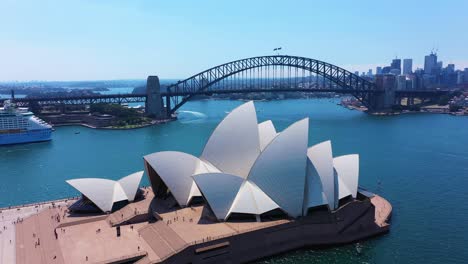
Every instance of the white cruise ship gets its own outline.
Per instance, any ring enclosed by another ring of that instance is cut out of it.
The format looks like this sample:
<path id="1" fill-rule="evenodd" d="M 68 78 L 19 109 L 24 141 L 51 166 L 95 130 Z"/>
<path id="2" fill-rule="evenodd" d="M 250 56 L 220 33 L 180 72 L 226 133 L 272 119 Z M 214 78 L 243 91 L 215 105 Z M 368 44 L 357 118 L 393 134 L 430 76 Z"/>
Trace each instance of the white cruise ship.
<path id="1" fill-rule="evenodd" d="M 24 108 L 16 108 L 15 104 L 9 100 L 5 100 L 3 108 L 0 108 L 0 145 L 45 141 L 51 140 L 52 127 L 48 124 L 34 115 L 33 113 Z"/>

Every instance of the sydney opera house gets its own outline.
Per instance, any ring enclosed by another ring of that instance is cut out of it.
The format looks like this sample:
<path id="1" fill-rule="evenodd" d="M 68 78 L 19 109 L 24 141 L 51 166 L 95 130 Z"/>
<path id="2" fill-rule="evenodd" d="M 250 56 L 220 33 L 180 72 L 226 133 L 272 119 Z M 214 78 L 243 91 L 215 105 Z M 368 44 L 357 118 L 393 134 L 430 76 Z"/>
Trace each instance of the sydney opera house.
<path id="1" fill-rule="evenodd" d="M 327 206 L 330 211 L 337 210 L 341 198 L 356 198 L 358 190 L 359 166 L 359 156 L 355 154 L 333 157 L 331 142 L 327 141 L 308 148 L 309 128 L 308 118 L 295 122 L 279 134 L 270 120 L 258 124 L 254 102 L 248 102 L 233 110 L 216 128 L 206 144 L 200 158 L 183 152 L 165 151 L 152 154 L 143 157 L 153 190 L 157 196 L 172 194 L 179 206 L 184 207 L 190 205 L 193 200 L 202 197 L 218 220 L 227 221 L 234 215 L 252 215 L 260 222 L 261 216 L 277 209 L 292 218 L 306 216 L 311 208 Z"/>
<path id="2" fill-rule="evenodd" d="M 258 122 L 254 102 L 248 102 L 233 110 L 218 124 L 206 143 L 199 157 L 186 153 L 174 151 L 164 151 L 146 155 L 143 159 L 150 186 L 139 187 L 144 172 L 137 172 L 115 181 L 95 178 L 74 179 L 66 181 L 82 194 L 81 198 L 68 201 L 66 208 L 53 206 L 17 224 L 16 255 L 17 263 L 244 263 L 300 248 L 329 246 L 350 243 L 388 232 L 392 207 L 385 199 L 359 187 L 359 156 L 355 154 L 334 157 L 330 140 L 309 147 L 309 119 L 301 119 L 279 133 L 271 121 Z M 37 238 L 41 239 L 39 248 Z"/>

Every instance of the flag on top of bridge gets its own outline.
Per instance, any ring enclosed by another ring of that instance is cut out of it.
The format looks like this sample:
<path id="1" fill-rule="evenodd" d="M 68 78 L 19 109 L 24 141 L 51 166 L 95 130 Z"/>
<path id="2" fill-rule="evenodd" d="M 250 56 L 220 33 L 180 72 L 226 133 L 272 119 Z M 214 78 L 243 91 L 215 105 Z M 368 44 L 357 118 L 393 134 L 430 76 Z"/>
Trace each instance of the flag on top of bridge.
<path id="1" fill-rule="evenodd" d="M 277 51 L 282 49 L 282 47 L 278 47 L 280 48 L 274 48 L 273 52 L 274 51 Z"/>

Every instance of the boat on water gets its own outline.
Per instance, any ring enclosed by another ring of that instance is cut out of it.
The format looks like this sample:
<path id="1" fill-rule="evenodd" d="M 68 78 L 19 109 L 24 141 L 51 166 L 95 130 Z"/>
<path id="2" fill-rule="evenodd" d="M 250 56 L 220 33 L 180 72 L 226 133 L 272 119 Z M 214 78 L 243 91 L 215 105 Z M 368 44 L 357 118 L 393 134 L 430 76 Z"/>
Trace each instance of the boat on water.
<path id="1" fill-rule="evenodd" d="M 3 107 L 0 107 L 0 145 L 4 145 L 25 143 L 45 141 L 51 140 L 52 132 L 52 126 L 47 123 L 36 116 L 26 108 L 18 108 L 12 100 L 6 100 Z"/>

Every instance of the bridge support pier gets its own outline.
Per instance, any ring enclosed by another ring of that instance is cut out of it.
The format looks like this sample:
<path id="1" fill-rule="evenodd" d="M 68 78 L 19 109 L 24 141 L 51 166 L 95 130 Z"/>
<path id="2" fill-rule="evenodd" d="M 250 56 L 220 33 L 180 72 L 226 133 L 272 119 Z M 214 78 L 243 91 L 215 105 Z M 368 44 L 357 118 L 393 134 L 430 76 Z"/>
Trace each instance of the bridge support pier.
<path id="1" fill-rule="evenodd" d="M 396 99 L 395 93 L 396 85 L 396 80 L 395 75 L 387 74 L 383 75 L 376 75 L 376 82 L 377 89 L 382 91 L 382 93 L 372 95 L 370 99 L 372 105 L 369 110 L 374 112 L 383 111 L 387 111 L 391 110 L 393 105 L 395 105 Z"/>
<path id="2" fill-rule="evenodd" d="M 166 101 L 166 107 L 165 105 L 166 113 L 166 118 L 168 118 L 168 119 L 172 118 L 171 113 L 171 103 L 170 96 L 167 96 L 165 97 Z"/>
<path id="3" fill-rule="evenodd" d="M 147 81 L 147 85 L 146 89 L 147 97 L 145 105 L 145 113 L 157 119 L 163 119 L 166 117 L 160 89 L 160 84 L 158 76 L 148 76 Z"/>

